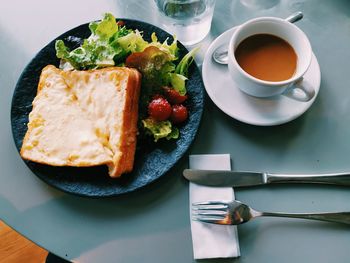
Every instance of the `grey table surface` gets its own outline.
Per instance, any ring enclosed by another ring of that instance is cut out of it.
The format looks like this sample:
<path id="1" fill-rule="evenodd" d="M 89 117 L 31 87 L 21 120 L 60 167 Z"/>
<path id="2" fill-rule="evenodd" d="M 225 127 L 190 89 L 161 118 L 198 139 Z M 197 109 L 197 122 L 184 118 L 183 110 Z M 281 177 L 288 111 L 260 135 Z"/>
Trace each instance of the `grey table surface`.
<path id="1" fill-rule="evenodd" d="M 55 1 L 34 0 L 30 1 L 11 0 L 2 3 L 0 10 L 0 81 L 1 85 L 0 108 L 1 123 L 0 128 L 0 218 L 15 229 L 41 246 L 64 258 L 81 262 L 193 262 L 188 206 L 188 182 L 182 178 L 181 171 L 189 165 L 187 155 L 165 176 L 151 185 L 131 194 L 112 199 L 88 199 L 68 195 L 53 189 L 34 176 L 22 161 L 15 148 L 10 129 L 10 109 L 11 99 L 17 79 L 27 63 L 41 48 L 58 35 L 80 24 L 99 19 L 104 12 L 112 12 L 116 17 L 132 18 L 160 25 L 152 1 L 65 0 Z M 285 17 L 295 11 L 304 11 L 305 18 L 297 24 L 309 37 L 315 54 L 320 64 L 322 75 L 320 92 L 314 104 L 305 114 L 290 123 L 273 127 L 257 127 L 241 123 L 225 115 L 208 98 L 199 132 L 188 154 L 220 153 L 231 153 L 233 169 L 293 173 L 341 172 L 350 170 L 349 154 L 350 150 L 350 90 L 349 86 L 350 66 L 350 1 L 344 0 L 240 0 L 217 0 L 210 36 L 201 42 L 202 50 L 196 62 L 200 66 L 206 48 L 218 35 L 250 18 L 267 15 Z M 350 228 L 345 226 L 300 220 L 263 218 L 238 228 L 242 256 L 238 259 L 220 259 L 203 262 L 349 262 L 350 252 Z M 294 212 L 350 210 L 350 189 L 345 187 L 306 185 L 259 187 L 236 190 L 236 197 L 258 209 Z"/>

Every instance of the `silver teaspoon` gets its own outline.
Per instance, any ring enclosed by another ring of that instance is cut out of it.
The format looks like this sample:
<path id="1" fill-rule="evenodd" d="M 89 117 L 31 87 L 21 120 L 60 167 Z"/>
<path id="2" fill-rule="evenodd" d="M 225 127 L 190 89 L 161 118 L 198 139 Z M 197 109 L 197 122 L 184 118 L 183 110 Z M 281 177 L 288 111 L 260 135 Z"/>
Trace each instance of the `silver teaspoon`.
<path id="1" fill-rule="evenodd" d="M 220 46 L 214 51 L 212 56 L 214 60 L 215 61 L 220 64 L 227 65 L 228 63 L 228 55 L 227 44 L 224 44 Z M 286 18 L 285 20 L 291 23 L 297 22 L 303 18 L 303 13 L 299 11 Z"/>

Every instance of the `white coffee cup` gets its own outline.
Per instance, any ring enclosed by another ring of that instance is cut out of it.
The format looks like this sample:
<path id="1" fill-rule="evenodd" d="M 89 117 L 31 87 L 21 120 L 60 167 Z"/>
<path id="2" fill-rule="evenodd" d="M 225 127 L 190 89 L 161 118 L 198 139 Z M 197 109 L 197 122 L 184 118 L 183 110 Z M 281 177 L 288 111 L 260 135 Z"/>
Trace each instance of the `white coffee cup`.
<path id="1" fill-rule="evenodd" d="M 250 20 L 238 27 L 230 39 L 228 51 L 228 63 L 229 71 L 232 77 L 242 91 L 252 96 L 265 98 L 279 95 L 283 95 L 296 100 L 305 102 L 310 100 L 315 96 L 315 92 L 311 85 L 304 80 L 303 76 L 307 71 L 311 63 L 312 57 L 312 51 L 310 43 L 305 33 L 293 24 L 283 19 L 272 17 L 262 17 Z M 297 64 L 295 74 L 289 79 L 281 81 L 267 81 L 256 78 L 243 70 L 238 63 L 235 57 L 235 50 L 242 41 L 248 37 L 257 34 L 271 34 L 283 39 L 289 43 L 293 48 L 297 55 Z"/>

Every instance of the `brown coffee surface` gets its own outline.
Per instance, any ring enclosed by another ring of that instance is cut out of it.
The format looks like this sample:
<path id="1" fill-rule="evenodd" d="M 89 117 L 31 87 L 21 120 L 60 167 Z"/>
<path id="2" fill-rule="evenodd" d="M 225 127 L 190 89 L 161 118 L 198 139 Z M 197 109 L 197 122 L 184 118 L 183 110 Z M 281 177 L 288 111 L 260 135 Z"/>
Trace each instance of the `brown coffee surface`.
<path id="1" fill-rule="evenodd" d="M 297 56 L 292 46 L 286 41 L 276 36 L 269 34 L 256 34 L 244 39 L 238 46 L 235 51 L 235 56 L 237 61 L 241 68 L 249 74 L 256 78 L 267 81 L 282 81 L 291 78 L 295 73 L 297 65 Z"/>

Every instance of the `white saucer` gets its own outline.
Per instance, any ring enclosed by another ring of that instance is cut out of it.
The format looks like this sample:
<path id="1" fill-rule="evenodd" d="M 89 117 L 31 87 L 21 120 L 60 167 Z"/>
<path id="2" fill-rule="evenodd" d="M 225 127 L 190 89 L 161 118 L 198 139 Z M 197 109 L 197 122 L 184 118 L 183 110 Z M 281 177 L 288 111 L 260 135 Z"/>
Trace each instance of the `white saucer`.
<path id="1" fill-rule="evenodd" d="M 233 32 L 236 28 L 234 27 L 220 35 L 210 46 L 205 55 L 202 67 L 202 75 L 205 87 L 208 94 L 212 101 L 224 112 L 233 118 L 242 122 L 249 124 L 261 126 L 269 126 L 282 124 L 294 120 L 305 112 L 312 105 L 318 94 L 320 86 L 321 74 L 319 65 L 317 59 L 313 53 L 311 64 L 304 77 L 312 86 L 315 90 L 315 96 L 310 102 L 300 102 L 281 95 L 266 99 L 258 98 L 247 95 L 238 88 L 239 83 L 236 83 L 229 74 L 227 66 L 216 63 L 212 58 L 212 54 L 216 48 L 225 43 L 228 43 Z"/>

